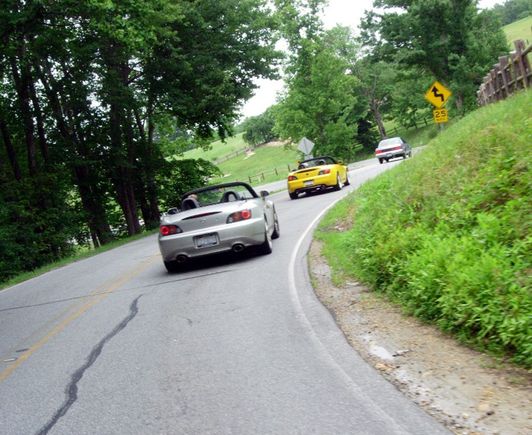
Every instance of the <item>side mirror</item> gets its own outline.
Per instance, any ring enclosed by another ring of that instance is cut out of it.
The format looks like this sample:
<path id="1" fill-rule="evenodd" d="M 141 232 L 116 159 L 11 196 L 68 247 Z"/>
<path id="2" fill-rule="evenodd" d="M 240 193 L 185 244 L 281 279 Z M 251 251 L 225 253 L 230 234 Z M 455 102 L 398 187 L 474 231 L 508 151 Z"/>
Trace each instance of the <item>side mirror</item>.
<path id="1" fill-rule="evenodd" d="M 264 198 L 269 195 L 269 192 L 264 190 L 262 191 L 260 191 L 260 195 L 263 199 Z"/>

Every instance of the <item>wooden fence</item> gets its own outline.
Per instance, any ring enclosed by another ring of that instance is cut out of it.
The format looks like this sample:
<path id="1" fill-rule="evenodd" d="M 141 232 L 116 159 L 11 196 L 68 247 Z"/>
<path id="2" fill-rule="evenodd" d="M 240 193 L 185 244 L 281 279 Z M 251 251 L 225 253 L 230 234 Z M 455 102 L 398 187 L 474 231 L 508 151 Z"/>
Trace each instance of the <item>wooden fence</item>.
<path id="1" fill-rule="evenodd" d="M 415 128 L 417 129 L 421 127 L 426 126 L 433 124 L 432 114 L 428 115 L 423 115 L 422 117 L 412 120 L 408 127 L 400 126 L 398 127 L 396 126 L 390 129 L 386 129 L 386 137 L 391 137 L 396 136 L 402 133 L 411 128 Z"/>
<path id="2" fill-rule="evenodd" d="M 240 155 L 242 155 L 252 151 L 252 150 L 263 146 L 267 144 L 269 142 L 263 142 L 265 143 L 258 144 L 252 147 L 247 147 L 237 150 L 225 155 L 218 158 L 213 161 L 213 163 L 217 165 L 231 159 Z"/>
<path id="3" fill-rule="evenodd" d="M 514 40 L 515 51 L 508 56 L 499 57 L 499 63 L 495 65 L 485 78 L 477 93 L 477 98 L 478 104 L 482 106 L 494 102 L 505 99 L 512 94 L 520 90 L 529 88 L 532 84 L 532 73 L 530 63 L 528 56 L 532 51 L 532 44 L 527 49 L 524 40 Z"/>

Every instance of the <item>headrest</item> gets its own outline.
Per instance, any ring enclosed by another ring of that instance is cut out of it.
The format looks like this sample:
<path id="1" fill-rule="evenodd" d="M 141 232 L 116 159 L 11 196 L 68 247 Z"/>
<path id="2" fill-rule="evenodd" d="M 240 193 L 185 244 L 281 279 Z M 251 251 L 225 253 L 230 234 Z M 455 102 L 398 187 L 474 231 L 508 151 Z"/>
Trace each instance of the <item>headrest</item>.
<path id="1" fill-rule="evenodd" d="M 183 200 L 181 205 L 182 210 L 188 210 L 196 208 L 199 208 L 199 204 L 197 200 L 193 198 L 189 197 L 188 197 L 184 199 Z"/>

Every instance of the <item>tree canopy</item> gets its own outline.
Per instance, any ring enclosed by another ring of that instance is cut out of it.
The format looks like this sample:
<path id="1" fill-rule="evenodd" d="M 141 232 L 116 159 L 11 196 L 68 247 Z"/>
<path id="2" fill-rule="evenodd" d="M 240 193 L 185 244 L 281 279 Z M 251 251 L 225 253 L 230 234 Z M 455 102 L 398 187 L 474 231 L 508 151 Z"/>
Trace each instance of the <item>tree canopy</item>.
<path id="1" fill-rule="evenodd" d="M 192 163 L 169 158 L 168 148 L 172 141 L 164 140 L 168 119 L 173 123 L 173 131 L 186 133 L 187 141 L 227 135 L 242 103 L 252 94 L 254 77 L 274 78 L 279 54 L 274 48 L 277 22 L 267 0 L 183 0 L 176 2 L 169 0 L 94 0 L 89 2 L 20 0 L 5 0 L 0 11 L 0 32 L 2 39 L 0 54 L 0 279 L 62 257 L 90 239 L 95 246 L 106 243 L 118 235 L 138 233 L 143 226 L 152 227 L 158 224 L 160 211 L 181 191 L 190 188 L 188 181 L 204 182 L 201 174 L 210 175 L 214 169 L 207 162 Z M 189 177 L 196 170 L 199 176 Z"/>

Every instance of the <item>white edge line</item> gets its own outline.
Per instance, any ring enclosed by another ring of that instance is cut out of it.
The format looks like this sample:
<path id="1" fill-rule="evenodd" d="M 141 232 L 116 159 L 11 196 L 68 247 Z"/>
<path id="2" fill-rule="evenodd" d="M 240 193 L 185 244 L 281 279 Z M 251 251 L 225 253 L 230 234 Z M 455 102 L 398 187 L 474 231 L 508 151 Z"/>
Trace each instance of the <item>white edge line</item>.
<path id="1" fill-rule="evenodd" d="M 290 295 L 297 315 L 303 324 L 311 339 L 334 368 L 338 371 L 340 375 L 348 384 L 354 393 L 362 394 L 362 390 L 358 385 L 334 358 L 316 333 L 304 311 L 299 295 L 296 284 L 295 273 L 295 263 L 304 240 L 315 227 L 318 221 L 322 218 L 324 214 L 355 189 L 351 189 L 329 205 L 317 215 L 313 221 L 308 226 L 297 242 L 290 258 L 288 274 Z M 391 422 L 392 426 L 400 426 L 401 433 L 409 434 L 408 430 L 403 427 L 401 423 L 397 421 L 383 410 L 381 406 L 370 397 L 364 394 L 367 399 L 374 403 L 375 407 L 383 418 Z M 355 351 L 347 344 L 353 352 Z"/>

